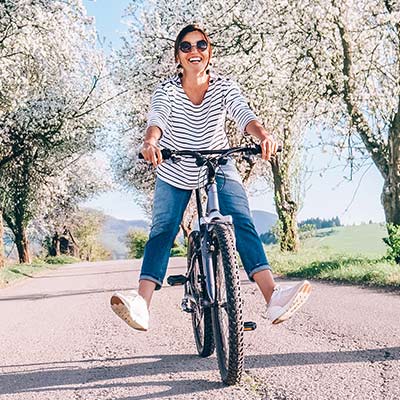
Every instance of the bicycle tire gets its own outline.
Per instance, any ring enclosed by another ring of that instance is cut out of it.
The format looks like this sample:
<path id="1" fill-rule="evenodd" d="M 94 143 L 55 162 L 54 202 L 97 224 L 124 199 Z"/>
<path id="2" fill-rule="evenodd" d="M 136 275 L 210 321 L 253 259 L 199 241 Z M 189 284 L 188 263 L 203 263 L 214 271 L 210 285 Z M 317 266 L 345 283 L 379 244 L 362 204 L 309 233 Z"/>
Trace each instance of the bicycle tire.
<path id="1" fill-rule="evenodd" d="M 240 293 L 240 283 L 239 270 L 236 257 L 236 249 L 233 231 L 230 225 L 224 224 L 216 224 L 213 230 L 212 241 L 214 247 L 213 258 L 212 256 L 215 277 L 216 297 L 216 303 L 212 310 L 212 316 L 215 344 L 219 368 L 222 380 L 226 385 L 233 385 L 239 383 L 242 375 L 244 362 L 244 334 L 243 309 L 242 301 Z"/>
<path id="2" fill-rule="evenodd" d="M 188 251 L 187 255 L 188 263 L 188 271 L 190 271 L 189 280 L 189 288 L 188 293 L 192 295 L 195 300 L 195 303 L 192 315 L 192 324 L 195 341 L 198 354 L 202 357 L 207 357 L 213 354 L 215 348 L 213 334 L 211 311 L 210 307 L 204 308 L 201 303 L 202 299 L 206 298 L 206 289 L 204 279 L 200 279 L 201 276 L 204 276 L 202 263 L 201 254 L 198 250 L 200 247 L 200 234 L 198 231 L 194 231 L 189 235 L 188 242 Z"/>

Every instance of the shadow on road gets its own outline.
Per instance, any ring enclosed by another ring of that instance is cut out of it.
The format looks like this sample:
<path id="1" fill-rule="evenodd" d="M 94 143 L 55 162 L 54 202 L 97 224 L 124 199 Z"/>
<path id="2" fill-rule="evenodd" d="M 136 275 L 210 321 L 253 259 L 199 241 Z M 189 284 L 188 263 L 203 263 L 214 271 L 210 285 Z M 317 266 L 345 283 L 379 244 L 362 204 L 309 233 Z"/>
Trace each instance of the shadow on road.
<path id="1" fill-rule="evenodd" d="M 143 395 L 142 394 L 130 396 L 129 399 L 137 400 L 195 393 L 220 388 L 224 385 L 216 380 L 210 381 L 202 379 L 184 379 L 183 373 L 214 371 L 218 377 L 216 358 L 203 359 L 193 355 L 161 355 L 103 359 L 97 358 L 73 361 L 60 361 L 45 363 L 0 366 L 3 372 L 0 378 L 0 394 L 8 394 L 70 390 L 76 389 L 80 391 L 99 389 L 153 387 L 157 387 L 156 393 Z M 245 369 L 268 368 L 287 366 L 299 366 L 316 364 L 364 363 L 385 362 L 400 360 L 400 347 L 392 347 L 349 351 L 329 352 L 318 352 L 256 355 L 245 357 Z M 153 375 L 164 375 L 163 380 L 151 380 Z M 7 372 L 7 368 L 17 368 L 20 370 Z M 178 379 L 173 374 L 179 374 Z M 124 378 L 124 382 L 118 381 Z"/>
<path id="2" fill-rule="evenodd" d="M 46 278 L 48 279 L 61 278 L 80 277 L 87 276 L 91 276 L 96 275 L 94 276 L 113 274 L 125 273 L 130 274 L 134 272 L 140 272 L 141 268 L 142 267 L 133 265 L 131 266 L 127 266 L 127 268 L 122 270 L 101 271 L 97 272 L 84 272 L 80 273 L 76 273 L 70 269 L 72 272 L 71 274 L 67 273 L 68 274 L 57 274 L 57 273 L 45 275 L 36 276 L 32 276 L 28 275 L 30 277 L 36 279 L 42 279 Z M 180 266 L 169 266 L 167 271 L 177 269 L 181 270 L 187 266 L 185 264 Z"/>

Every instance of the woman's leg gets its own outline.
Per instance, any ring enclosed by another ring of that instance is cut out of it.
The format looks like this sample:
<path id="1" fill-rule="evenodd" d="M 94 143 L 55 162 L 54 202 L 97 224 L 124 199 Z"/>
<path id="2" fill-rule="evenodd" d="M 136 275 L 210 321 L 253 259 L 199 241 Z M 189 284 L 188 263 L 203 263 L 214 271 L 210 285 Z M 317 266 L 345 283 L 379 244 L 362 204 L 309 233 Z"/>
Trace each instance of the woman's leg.
<path id="1" fill-rule="evenodd" d="M 139 289 L 139 293 L 146 301 L 149 307 L 153 292 L 161 288 L 166 272 L 172 246 L 178 232 L 181 221 L 191 195 L 191 191 L 179 189 L 157 178 L 154 196 L 153 209 L 152 224 L 148 242 L 146 243 L 140 276 Z"/>
<path id="2" fill-rule="evenodd" d="M 138 294 L 142 297 L 143 297 L 146 302 L 148 310 L 150 308 L 150 304 L 151 302 L 152 296 L 156 287 L 156 283 L 152 281 L 145 279 L 143 279 L 139 281 L 139 283 Z"/>
<path id="3" fill-rule="evenodd" d="M 252 277 L 253 279 L 257 284 L 267 304 L 270 302 L 275 286 L 276 286 L 271 270 L 266 269 L 258 272 L 254 273 Z"/>

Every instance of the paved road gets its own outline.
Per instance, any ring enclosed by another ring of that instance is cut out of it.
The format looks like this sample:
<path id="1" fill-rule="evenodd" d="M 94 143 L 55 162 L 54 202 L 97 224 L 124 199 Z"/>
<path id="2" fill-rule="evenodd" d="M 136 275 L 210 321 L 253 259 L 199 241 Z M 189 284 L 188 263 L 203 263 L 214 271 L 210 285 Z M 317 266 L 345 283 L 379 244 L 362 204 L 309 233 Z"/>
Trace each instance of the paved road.
<path id="1" fill-rule="evenodd" d="M 263 303 L 254 286 L 243 277 L 246 318 L 258 322 L 258 330 L 246 334 L 246 371 L 242 385 L 226 388 L 220 383 L 215 356 L 205 359 L 197 358 L 191 331 L 190 316 L 180 311 L 181 288 L 166 288 L 156 294 L 151 315 L 151 329 L 148 333 L 135 332 L 114 316 L 108 305 L 110 294 L 115 290 L 125 290 L 136 286 L 139 263 L 130 261 L 113 261 L 100 263 L 65 266 L 7 288 L 0 290 L 0 399 L 58 400 L 75 399 L 91 400 L 112 399 L 124 400 L 155 399 L 319 399 L 400 399 L 400 294 L 371 289 L 315 283 L 312 296 L 302 312 L 284 324 L 272 327 L 261 316 L 264 309 Z M 184 264 L 184 259 L 172 259 L 170 272 L 179 273 Z"/>

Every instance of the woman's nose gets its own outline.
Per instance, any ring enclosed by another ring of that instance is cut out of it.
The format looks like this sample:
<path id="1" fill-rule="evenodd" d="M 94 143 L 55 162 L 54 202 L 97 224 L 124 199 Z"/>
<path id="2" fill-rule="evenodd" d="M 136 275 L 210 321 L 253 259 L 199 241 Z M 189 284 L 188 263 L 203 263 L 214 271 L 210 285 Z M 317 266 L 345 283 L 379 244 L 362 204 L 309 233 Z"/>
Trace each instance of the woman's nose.
<path id="1" fill-rule="evenodd" d="M 197 45 L 195 44 L 196 45 L 192 45 L 191 48 L 190 53 L 196 52 L 194 53 L 199 53 L 199 50 L 197 49 Z"/>

